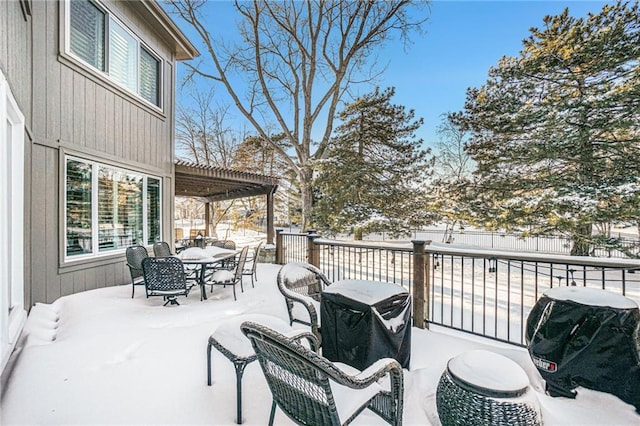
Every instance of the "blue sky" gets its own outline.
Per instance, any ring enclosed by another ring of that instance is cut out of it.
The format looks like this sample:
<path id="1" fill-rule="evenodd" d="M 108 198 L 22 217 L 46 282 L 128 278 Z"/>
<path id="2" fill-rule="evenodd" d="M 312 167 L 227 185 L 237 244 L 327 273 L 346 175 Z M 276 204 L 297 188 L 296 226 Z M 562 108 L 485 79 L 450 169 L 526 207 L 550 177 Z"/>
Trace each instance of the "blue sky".
<path id="1" fill-rule="evenodd" d="M 443 113 L 463 109 L 467 87 L 479 87 L 486 81 L 489 68 L 495 65 L 502 56 L 517 56 L 522 46 L 522 40 L 529 36 L 529 28 L 542 25 L 544 15 L 557 15 L 567 7 L 573 17 L 586 16 L 588 12 L 598 13 L 606 2 L 600 1 L 506 1 L 436 1 L 431 3 L 431 12 L 423 35 L 414 35 L 412 44 L 405 52 L 399 43 L 388 44 L 379 54 L 380 64 L 389 63 L 378 84 L 382 88 L 393 86 L 397 89 L 393 102 L 416 110 L 416 116 L 424 118 L 425 122 L 418 134 L 431 147 L 437 139 L 436 130 Z M 209 2 L 208 12 L 220 19 L 211 19 L 212 32 L 227 37 L 237 31 L 231 14 L 231 2 Z M 204 54 L 204 50 L 187 27 L 181 24 L 182 28 Z M 224 89 L 218 88 L 215 95 L 224 101 Z M 359 93 L 371 92 L 372 87 L 361 86 Z M 184 72 L 185 66 L 178 68 Z"/>

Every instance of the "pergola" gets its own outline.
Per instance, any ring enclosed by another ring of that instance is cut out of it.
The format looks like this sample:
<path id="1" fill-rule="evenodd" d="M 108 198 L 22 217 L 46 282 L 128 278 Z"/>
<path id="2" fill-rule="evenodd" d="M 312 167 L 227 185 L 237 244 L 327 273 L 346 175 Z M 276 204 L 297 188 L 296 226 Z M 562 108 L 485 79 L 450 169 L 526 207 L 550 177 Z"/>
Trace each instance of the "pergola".
<path id="1" fill-rule="evenodd" d="M 188 197 L 196 197 L 204 199 L 208 205 L 205 211 L 205 222 L 208 228 L 210 221 L 210 211 L 208 203 L 218 201 L 262 195 L 267 195 L 267 243 L 274 244 L 274 194 L 278 186 L 278 179 L 274 177 L 252 173 L 203 165 L 177 160 L 175 164 L 175 196 Z"/>

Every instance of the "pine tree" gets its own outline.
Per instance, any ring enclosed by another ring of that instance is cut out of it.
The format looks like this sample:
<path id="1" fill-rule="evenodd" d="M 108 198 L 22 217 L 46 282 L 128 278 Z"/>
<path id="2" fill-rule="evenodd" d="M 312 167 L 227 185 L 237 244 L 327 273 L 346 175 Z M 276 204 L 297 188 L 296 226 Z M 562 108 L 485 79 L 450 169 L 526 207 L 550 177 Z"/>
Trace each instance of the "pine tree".
<path id="1" fill-rule="evenodd" d="M 595 225 L 618 220 L 637 221 L 640 210 L 640 83 L 640 19 L 637 2 L 603 6 L 601 13 L 583 18 L 572 18 L 567 9 L 558 16 L 546 16 L 542 29 L 532 28 L 530 37 L 524 41 L 519 57 L 503 57 L 496 67 L 490 69 L 488 81 L 481 87 L 468 89 L 464 111 L 455 116 L 456 122 L 472 131 L 468 149 L 478 166 L 477 176 L 481 189 L 477 204 L 479 218 L 497 227 L 528 227 L 539 233 L 561 233 L 572 238 L 572 255 L 587 255 L 596 239 L 591 235 Z"/>
<path id="2" fill-rule="evenodd" d="M 317 200 L 314 207 L 315 221 L 323 230 L 333 233 L 354 233 L 358 240 L 363 233 L 384 230 L 396 235 L 406 234 L 410 229 L 425 222 L 424 202 L 421 190 L 432 163 L 428 150 L 422 148 L 422 140 L 415 137 L 415 131 L 422 125 L 423 119 L 415 119 L 415 111 L 390 103 L 395 91 L 392 87 L 381 92 L 377 90 L 357 99 L 340 112 L 339 117 L 342 123 L 336 130 L 336 136 L 326 158 L 321 162 L 319 175 L 316 180 Z"/>

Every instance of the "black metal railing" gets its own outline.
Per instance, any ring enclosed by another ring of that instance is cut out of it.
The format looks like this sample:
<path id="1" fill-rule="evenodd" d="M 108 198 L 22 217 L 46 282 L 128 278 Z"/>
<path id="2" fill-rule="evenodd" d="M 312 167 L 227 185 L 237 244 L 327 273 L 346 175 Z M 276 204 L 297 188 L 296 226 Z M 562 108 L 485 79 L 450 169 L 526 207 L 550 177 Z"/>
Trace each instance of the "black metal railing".
<path id="1" fill-rule="evenodd" d="M 524 333 L 529 312 L 545 290 L 560 286 L 573 285 L 603 289 L 624 295 L 640 304 L 640 259 L 601 258 L 512 252 L 453 247 L 447 244 L 385 243 L 340 241 L 324 239 L 314 234 L 286 234 L 278 231 L 276 241 L 280 257 L 276 258 L 277 263 L 308 262 L 320 267 L 330 280 L 357 279 L 396 283 L 408 289 L 414 295 L 414 303 L 424 303 L 424 324 L 434 324 L 517 345 L 525 345 Z M 422 255 L 422 265 L 415 263 L 416 255 Z M 416 267 L 424 267 L 424 273 L 416 273 Z M 414 310 L 414 321 L 422 312 Z"/>

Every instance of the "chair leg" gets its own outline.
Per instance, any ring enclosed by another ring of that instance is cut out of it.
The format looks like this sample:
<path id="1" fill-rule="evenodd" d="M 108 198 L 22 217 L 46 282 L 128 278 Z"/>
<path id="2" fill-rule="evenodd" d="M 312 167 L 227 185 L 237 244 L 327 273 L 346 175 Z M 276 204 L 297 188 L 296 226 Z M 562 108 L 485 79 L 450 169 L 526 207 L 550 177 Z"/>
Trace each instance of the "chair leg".
<path id="1" fill-rule="evenodd" d="M 275 399 L 272 403 L 272 405 L 269 422 L 269 426 L 273 426 L 274 419 L 275 415 L 276 405 Z"/>
<path id="2" fill-rule="evenodd" d="M 130 297 L 134 298 L 135 288 L 135 284 L 132 284 L 132 296 Z"/>
<path id="3" fill-rule="evenodd" d="M 237 301 L 236 292 L 236 286 L 237 285 L 233 284 L 233 289 L 234 301 Z"/>
<path id="4" fill-rule="evenodd" d="M 210 387 L 212 383 L 211 378 L 211 363 L 212 365 L 211 357 L 212 349 L 212 345 L 209 341 L 207 348 L 207 385 Z"/>
<path id="5" fill-rule="evenodd" d="M 244 370 L 247 364 L 247 361 L 235 361 L 234 365 L 236 373 L 236 384 L 237 396 L 236 394 L 237 402 L 237 417 L 236 424 L 242 424 L 242 378 Z"/>
<path id="6" fill-rule="evenodd" d="M 165 306 L 170 303 L 172 305 L 179 305 L 179 303 L 176 299 L 176 296 L 170 296 L 166 297 L 164 305 Z"/>

